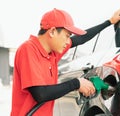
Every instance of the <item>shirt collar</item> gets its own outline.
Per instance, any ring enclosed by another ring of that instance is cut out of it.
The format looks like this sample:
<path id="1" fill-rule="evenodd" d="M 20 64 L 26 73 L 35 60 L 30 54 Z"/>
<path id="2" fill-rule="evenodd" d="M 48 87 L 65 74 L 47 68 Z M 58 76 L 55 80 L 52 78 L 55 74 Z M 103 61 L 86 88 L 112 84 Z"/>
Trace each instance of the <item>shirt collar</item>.
<path id="1" fill-rule="evenodd" d="M 30 35 L 30 39 L 29 37 L 30 41 L 31 41 L 36 45 L 40 52 L 42 56 L 48 59 L 50 59 L 51 55 L 48 54 L 40 43 L 37 37 L 32 35 Z"/>

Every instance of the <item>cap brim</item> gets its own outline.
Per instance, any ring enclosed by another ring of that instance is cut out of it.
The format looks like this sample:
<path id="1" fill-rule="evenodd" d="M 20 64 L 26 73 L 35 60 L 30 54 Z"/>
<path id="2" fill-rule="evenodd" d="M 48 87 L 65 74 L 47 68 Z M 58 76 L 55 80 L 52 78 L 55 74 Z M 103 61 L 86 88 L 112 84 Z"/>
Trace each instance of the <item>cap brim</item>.
<path id="1" fill-rule="evenodd" d="M 72 33 L 78 35 L 83 35 L 87 33 L 86 31 L 73 26 L 71 27 L 63 27 Z"/>

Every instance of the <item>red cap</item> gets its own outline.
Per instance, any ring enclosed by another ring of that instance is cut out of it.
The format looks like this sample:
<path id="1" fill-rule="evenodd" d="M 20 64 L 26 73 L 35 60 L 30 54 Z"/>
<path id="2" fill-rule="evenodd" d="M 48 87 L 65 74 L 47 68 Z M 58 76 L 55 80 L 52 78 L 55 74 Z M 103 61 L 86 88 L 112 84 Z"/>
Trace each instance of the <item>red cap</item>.
<path id="1" fill-rule="evenodd" d="M 41 27 L 44 29 L 48 29 L 52 27 L 63 27 L 69 31 L 74 34 L 81 35 L 86 34 L 86 31 L 85 31 L 74 26 L 74 24 L 72 19 L 70 15 L 66 12 L 62 10 L 59 10 L 55 8 L 54 9 L 44 14 L 41 21 Z"/>

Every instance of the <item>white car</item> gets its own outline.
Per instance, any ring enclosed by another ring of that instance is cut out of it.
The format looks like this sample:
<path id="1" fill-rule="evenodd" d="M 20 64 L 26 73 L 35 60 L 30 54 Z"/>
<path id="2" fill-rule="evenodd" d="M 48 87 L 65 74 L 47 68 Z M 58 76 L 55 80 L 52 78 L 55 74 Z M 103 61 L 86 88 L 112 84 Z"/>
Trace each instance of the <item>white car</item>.
<path id="1" fill-rule="evenodd" d="M 95 95 L 90 97 L 85 97 L 80 93 L 76 92 L 72 92 L 66 95 L 67 96 L 71 96 L 75 98 L 76 99 L 76 103 L 81 107 L 80 111 L 79 116 L 116 116 L 120 115 L 120 109 L 119 111 L 120 101 L 120 97 L 118 94 L 120 90 L 120 72 L 118 72 L 120 67 L 120 41 L 120 22 L 116 25 L 115 26 L 115 32 L 116 30 L 114 41 L 111 41 L 111 45 L 108 49 L 102 50 L 98 52 L 93 52 L 89 54 L 84 53 L 84 55 L 74 59 L 68 62 L 68 60 L 67 58 L 63 60 L 67 60 L 67 63 L 66 63 L 59 65 L 59 83 L 64 82 L 73 78 L 78 78 L 78 77 L 82 78 L 86 78 L 90 80 L 90 79 L 92 76 L 96 76 L 100 77 L 103 82 L 108 84 L 109 85 L 109 89 L 105 90 L 102 88 L 100 93 L 98 94 L 97 95 L 97 90 Z M 110 104 L 109 109 L 106 105 L 104 101 L 110 98 L 113 98 Z M 106 65 L 104 65 L 108 63 L 109 64 L 109 61 L 111 65 Z M 72 56 L 72 58 L 74 57 L 76 56 Z M 76 48 L 75 51 L 76 53 Z"/>

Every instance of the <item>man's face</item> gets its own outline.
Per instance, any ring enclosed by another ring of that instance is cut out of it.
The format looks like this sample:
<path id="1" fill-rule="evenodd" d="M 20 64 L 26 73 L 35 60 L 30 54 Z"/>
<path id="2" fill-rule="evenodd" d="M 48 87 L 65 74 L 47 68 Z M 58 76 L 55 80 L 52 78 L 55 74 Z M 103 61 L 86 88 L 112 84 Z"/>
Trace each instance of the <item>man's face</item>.
<path id="1" fill-rule="evenodd" d="M 61 32 L 57 32 L 56 28 L 54 31 L 54 35 L 52 39 L 52 41 L 50 46 L 52 51 L 54 51 L 58 53 L 62 53 L 65 48 L 66 48 L 67 44 L 70 44 L 70 37 L 71 33 L 65 29 L 62 29 Z"/>

